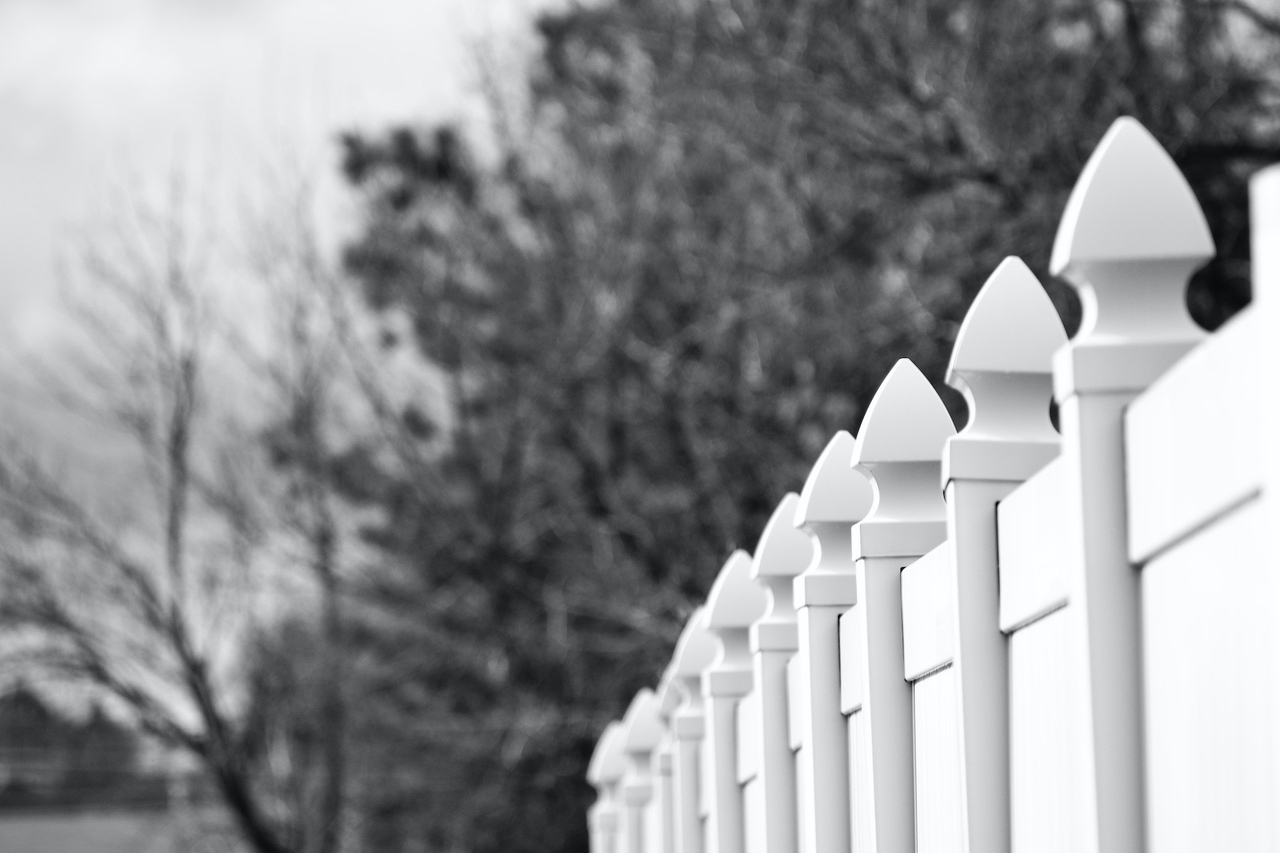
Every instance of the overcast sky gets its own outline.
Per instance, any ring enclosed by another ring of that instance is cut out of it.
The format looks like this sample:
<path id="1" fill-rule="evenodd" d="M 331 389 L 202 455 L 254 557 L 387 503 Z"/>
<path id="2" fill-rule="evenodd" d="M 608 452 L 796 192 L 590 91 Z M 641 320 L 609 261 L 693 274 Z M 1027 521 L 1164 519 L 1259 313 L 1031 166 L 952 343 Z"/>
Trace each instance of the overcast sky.
<path id="1" fill-rule="evenodd" d="M 105 188 L 138 175 L 150 178 L 167 170 L 176 153 L 214 163 L 224 184 L 252 178 L 253 167 L 243 161 L 284 145 L 297 147 L 337 184 L 331 143 L 336 129 L 459 115 L 473 108 L 476 99 L 470 45 L 488 37 L 505 46 L 528 27 L 533 9 L 552 5 L 546 0 L 0 0 L 0 331 L 9 346 L 0 347 L 0 374 L 15 350 L 39 348 L 56 332 L 59 319 L 53 298 L 53 258 L 71 230 L 100 204 Z"/>

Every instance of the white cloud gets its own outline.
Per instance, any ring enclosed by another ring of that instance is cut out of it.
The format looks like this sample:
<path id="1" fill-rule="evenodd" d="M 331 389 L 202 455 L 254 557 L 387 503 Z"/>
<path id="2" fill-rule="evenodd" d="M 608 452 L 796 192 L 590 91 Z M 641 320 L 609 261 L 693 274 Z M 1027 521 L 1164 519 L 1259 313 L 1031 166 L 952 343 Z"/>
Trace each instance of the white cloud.
<path id="1" fill-rule="evenodd" d="M 237 193 L 236 174 L 247 184 L 262 157 L 275 157 L 283 147 L 325 175 L 332 205 L 338 180 L 331 160 L 333 134 L 340 128 L 454 116 L 467 110 L 474 95 L 468 46 L 476 39 L 525 27 L 533 10 L 550 5 L 548 0 L 270 0 L 255 3 L 202 0 L 10 0 L 0 4 L 0 297 L 1 333 L 20 345 L 40 346 L 59 325 L 50 295 L 53 285 L 52 260 L 63 224 L 80 220 L 110 177 L 161 172 L 176 152 L 215 164 L 230 195 Z"/>

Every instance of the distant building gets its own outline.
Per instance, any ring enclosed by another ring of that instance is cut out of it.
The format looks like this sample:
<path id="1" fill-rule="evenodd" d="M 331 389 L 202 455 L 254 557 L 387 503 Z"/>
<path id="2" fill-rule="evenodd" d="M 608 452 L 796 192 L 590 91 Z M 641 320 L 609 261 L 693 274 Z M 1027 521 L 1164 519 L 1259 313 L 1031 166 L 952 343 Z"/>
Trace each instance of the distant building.
<path id="1" fill-rule="evenodd" d="M 168 807 L 168 782 L 164 774 L 139 771 L 138 758 L 142 747 L 136 734 L 112 719 L 96 704 L 82 722 L 70 719 L 49 706 L 28 686 L 21 683 L 0 697 L 0 810 L 118 805 L 160 809 Z"/>
<path id="2" fill-rule="evenodd" d="M 208 849 L 235 853 L 244 849 L 203 774 L 164 753 L 94 705 L 87 717 L 79 722 L 55 710 L 27 685 L 21 683 L 0 696 L 0 851 L 31 853 L 184 853 L 198 844 L 217 843 Z"/>

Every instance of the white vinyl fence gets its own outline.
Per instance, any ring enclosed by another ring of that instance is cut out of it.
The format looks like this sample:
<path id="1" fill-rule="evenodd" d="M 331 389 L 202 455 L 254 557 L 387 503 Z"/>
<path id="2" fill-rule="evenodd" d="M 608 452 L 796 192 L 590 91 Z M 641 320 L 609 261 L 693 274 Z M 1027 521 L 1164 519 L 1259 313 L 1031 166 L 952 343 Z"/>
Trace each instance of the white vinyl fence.
<path id="1" fill-rule="evenodd" d="M 593 853 L 1067 853 L 1280 852 L 1280 413 L 1280 166 L 1260 173 L 1251 186 L 1256 303 L 1210 336 L 1193 324 L 1184 305 L 1187 278 L 1214 253 L 1204 214 L 1170 157 L 1136 121 L 1121 118 L 1099 144 L 1070 196 L 1052 252 L 1051 269 L 1077 287 L 1084 309 L 1081 331 L 1069 342 L 1045 291 L 1020 259 L 1008 258 L 991 274 L 959 331 L 946 380 L 966 395 L 970 421 L 958 435 L 931 386 L 910 361 L 901 360 L 882 382 L 857 436 L 835 434 L 799 493 L 784 496 L 754 550 L 730 555 L 704 604 L 690 619 L 660 684 L 637 695 L 623 719 L 604 730 L 588 773 L 600 795 L 589 816 Z M 1058 401 L 1060 433 L 1050 422 L 1050 399 Z"/>

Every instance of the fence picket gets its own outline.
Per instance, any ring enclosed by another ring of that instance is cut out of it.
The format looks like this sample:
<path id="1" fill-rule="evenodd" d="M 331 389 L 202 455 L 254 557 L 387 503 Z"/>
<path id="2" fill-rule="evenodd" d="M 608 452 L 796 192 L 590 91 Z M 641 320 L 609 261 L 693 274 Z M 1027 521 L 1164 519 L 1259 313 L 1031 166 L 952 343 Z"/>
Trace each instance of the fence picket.
<path id="1" fill-rule="evenodd" d="M 953 661 L 958 721 L 959 807 L 958 850 L 999 853 L 1010 849 L 1009 722 L 1008 645 L 1000 626 L 1000 609 L 996 507 L 1012 490 L 1059 455 L 1059 438 L 1049 418 L 1053 355 L 1067 340 L 1058 314 L 1037 279 L 1019 258 L 1006 258 L 989 277 L 962 323 L 947 371 L 947 382 L 965 395 L 970 417 L 964 429 L 946 443 L 942 478 L 947 505 L 949 559 L 945 561 L 948 605 L 952 608 Z M 921 758 L 929 760 L 927 750 L 917 755 L 917 773 L 922 774 Z"/>
<path id="2" fill-rule="evenodd" d="M 646 853 L 654 822 L 651 816 L 654 790 L 652 767 L 652 756 L 665 733 L 660 716 L 660 705 L 657 695 L 650 688 L 642 688 L 634 697 L 622 721 L 623 745 L 629 765 L 623 780 L 622 797 L 625 807 L 622 817 L 624 846 L 623 853 Z"/>
<path id="3" fill-rule="evenodd" d="M 739 701 L 751 691 L 752 675 L 748 636 L 750 626 L 764 611 L 766 604 L 764 592 L 751 579 L 752 556 L 739 549 L 730 556 L 720 571 L 707 599 L 707 631 L 719 640 L 719 652 L 702 676 L 702 694 L 707 707 L 707 733 L 704 747 L 707 758 L 703 808 L 708 822 L 706 837 L 710 840 L 706 853 L 744 853 L 743 802 L 738 782 L 737 733 L 737 707 Z"/>
<path id="4" fill-rule="evenodd" d="M 1075 285 L 1085 309 L 1080 332 L 1055 358 L 1054 370 L 1073 535 L 1081 544 L 1083 559 L 1071 563 L 1068 579 L 1073 714 L 1082 721 L 1084 744 L 1076 842 L 1081 853 L 1126 853 L 1144 849 L 1144 803 L 1142 767 L 1141 624 L 1139 578 L 1128 560 L 1123 459 L 1123 414 L 1125 406 L 1206 335 L 1191 320 L 1184 300 L 1189 275 L 1213 255 L 1213 241 L 1194 194 L 1169 156 L 1138 122 L 1123 117 L 1114 123 L 1092 155 L 1070 197 L 1053 248 L 1050 269 Z"/>
<path id="5" fill-rule="evenodd" d="M 1253 256 L 1252 284 L 1255 307 L 1265 328 L 1280 329 L 1280 166 L 1271 166 L 1254 175 L 1250 184 L 1251 245 Z M 1280 443 L 1272 439 L 1266 442 L 1262 498 L 1263 523 L 1269 531 L 1280 530 Z M 1273 769 L 1270 816 L 1272 848 L 1280 847 L 1280 769 L 1280 713 L 1272 716 L 1270 765 Z M 1258 349 L 1253 356 L 1263 377 L 1273 383 L 1280 374 L 1280 334 L 1260 335 Z M 1280 620 L 1272 619 L 1268 646 L 1272 650 L 1270 665 L 1260 677 L 1265 678 L 1269 686 L 1269 699 L 1272 709 L 1280 708 L 1280 651 Z M 1273 437 L 1280 434 L 1280 395 L 1269 393 L 1263 411 L 1265 434 Z M 1280 571 L 1276 570 L 1275 545 L 1268 553 L 1270 564 L 1263 562 L 1270 582 L 1269 601 L 1280 601 Z"/>
<path id="6" fill-rule="evenodd" d="M 939 482 L 943 444 L 955 432 L 949 414 L 926 379 L 910 361 L 902 358 L 886 376 L 869 407 L 855 445 L 852 463 L 873 482 L 875 498 L 870 514 L 852 528 L 851 541 L 856 581 L 856 605 L 840 618 L 851 622 L 855 645 L 841 649 L 841 678 L 859 682 L 861 705 L 848 716 L 848 736 L 855 749 L 849 772 L 858 795 L 853 800 L 852 822 L 857 853 L 915 853 L 911 687 L 904 678 L 901 570 L 945 539 L 945 507 Z"/>
<path id="7" fill-rule="evenodd" d="M 777 506 L 757 543 L 752 564 L 752 577 L 767 590 L 769 603 L 767 613 L 751 627 L 749 639 L 753 662 L 755 698 L 759 728 L 757 767 L 762 837 L 757 848 L 769 853 L 796 853 L 797 841 L 795 764 L 789 737 L 787 667 L 799 647 L 798 626 L 793 594 L 794 579 L 809 566 L 813 558 L 813 545 L 807 536 L 795 527 L 796 512 L 800 502 L 799 494 L 788 493 Z"/>
<path id="8" fill-rule="evenodd" d="M 849 530 L 870 511 L 872 500 L 871 484 L 864 474 L 850 467 L 856 440 L 842 430 L 832 438 L 813 467 L 801 493 L 794 523 L 808 534 L 814 546 L 814 561 L 793 583 L 793 600 L 797 609 L 798 651 L 789 664 L 789 711 L 794 729 L 798 808 L 798 845 L 801 853 L 847 853 L 850 842 L 847 736 L 840 706 L 838 617 L 857 600 Z"/>
<path id="9" fill-rule="evenodd" d="M 589 814 L 591 853 L 618 853 L 617 837 L 620 821 L 618 810 L 618 789 L 626 769 L 622 726 L 620 722 L 615 721 L 608 724 L 599 739 L 588 768 L 587 779 L 598 790 L 598 797 Z"/>
<path id="10" fill-rule="evenodd" d="M 670 667 L 673 681 L 684 698 L 671 717 L 671 729 L 675 742 L 673 785 L 676 801 L 674 816 L 675 853 L 703 853 L 705 835 L 701 813 L 702 770 L 701 764 L 702 744 L 705 734 L 705 718 L 701 687 L 702 672 L 713 661 L 717 651 L 715 640 L 706 630 L 706 607 L 700 607 L 691 616 L 677 643 Z"/>

